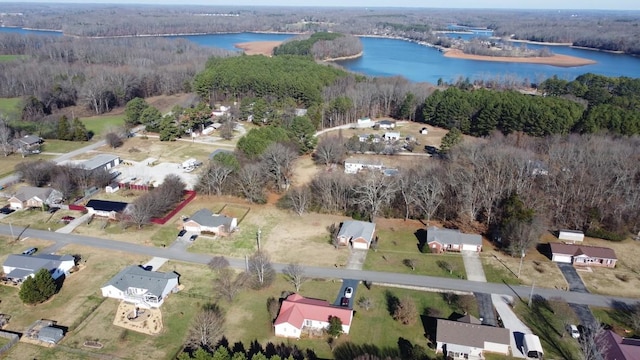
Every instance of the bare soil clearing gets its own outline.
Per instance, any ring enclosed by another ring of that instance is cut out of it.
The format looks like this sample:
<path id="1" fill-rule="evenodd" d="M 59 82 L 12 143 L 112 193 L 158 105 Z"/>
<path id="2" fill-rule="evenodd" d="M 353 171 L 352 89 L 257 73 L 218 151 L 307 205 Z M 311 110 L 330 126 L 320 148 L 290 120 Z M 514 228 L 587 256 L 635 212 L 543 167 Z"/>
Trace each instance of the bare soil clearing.
<path id="1" fill-rule="evenodd" d="M 243 50 L 246 55 L 259 55 L 272 56 L 274 48 L 282 44 L 282 41 L 259 41 L 257 42 L 250 42 L 240 43 L 234 44 L 234 47 L 238 48 Z"/>
<path id="2" fill-rule="evenodd" d="M 444 52 L 444 56 L 451 58 L 485 61 L 521 63 L 525 63 L 542 64 L 560 67 L 572 67 L 588 65 L 596 63 L 597 61 L 565 55 L 556 54 L 548 57 L 516 57 L 494 56 L 487 56 L 467 54 L 458 49 L 449 49 Z"/>

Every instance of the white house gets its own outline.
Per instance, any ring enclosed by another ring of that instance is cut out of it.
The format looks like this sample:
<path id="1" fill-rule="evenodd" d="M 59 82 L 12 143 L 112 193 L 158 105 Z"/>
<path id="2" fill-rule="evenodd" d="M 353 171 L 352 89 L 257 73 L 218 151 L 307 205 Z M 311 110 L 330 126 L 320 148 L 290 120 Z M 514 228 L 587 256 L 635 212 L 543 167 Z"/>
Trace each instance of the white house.
<path id="1" fill-rule="evenodd" d="M 305 298 L 298 294 L 291 294 L 282 303 L 279 314 L 274 323 L 275 335 L 280 337 L 295 338 L 300 338 L 304 330 L 315 331 L 320 331 L 329 327 L 329 317 L 332 316 L 340 318 L 342 325 L 342 332 L 348 335 L 353 318 L 353 310 L 346 307 L 341 307 L 333 306 L 328 302 L 324 300 Z"/>
<path id="2" fill-rule="evenodd" d="M 394 129 L 396 124 L 395 123 L 394 121 L 388 120 L 383 120 L 378 122 L 378 125 L 380 129 Z"/>
<path id="3" fill-rule="evenodd" d="M 179 276 L 176 272 L 165 273 L 145 270 L 139 266 L 129 266 L 118 273 L 101 288 L 103 296 L 122 300 L 144 308 L 159 308 L 170 293 L 177 291 L 179 283 Z"/>
<path id="4" fill-rule="evenodd" d="M 111 219 L 116 219 L 118 214 L 123 213 L 129 204 L 124 202 L 111 201 L 103 200 L 91 199 L 86 205 L 88 212 L 97 216 L 110 218 Z"/>
<path id="5" fill-rule="evenodd" d="M 345 169 L 345 173 L 349 174 L 353 174 L 357 173 L 361 170 L 365 169 L 372 170 L 378 170 L 383 171 L 384 165 L 380 162 L 370 161 L 362 159 L 346 159 L 344 165 Z"/>
<path id="6" fill-rule="evenodd" d="M 48 270 L 54 279 L 57 279 L 63 275 L 68 275 L 70 271 L 75 265 L 75 259 L 69 255 L 62 255 L 62 256 L 47 254 L 31 255 L 15 254 L 11 254 L 3 264 L 3 271 L 6 278 L 16 282 L 20 282 L 24 280 L 28 277 L 33 277 L 39 270 L 44 269 Z"/>
<path id="7" fill-rule="evenodd" d="M 434 226 L 427 229 L 427 237 L 426 241 L 432 253 L 438 253 L 450 251 L 467 251 L 482 252 L 482 239 L 481 235 L 475 234 L 466 234 L 462 233 L 458 230 L 446 229 L 441 229 Z"/>
<path id="8" fill-rule="evenodd" d="M 476 321 L 469 322 L 438 319 L 436 331 L 436 352 L 444 354 L 447 358 L 456 359 L 468 359 L 473 358 L 480 359 L 484 358 L 484 352 L 490 352 L 505 355 L 509 355 L 510 351 L 510 329 L 481 325 Z"/>
<path id="9" fill-rule="evenodd" d="M 113 193 L 117 192 L 120 188 L 118 183 L 116 182 L 115 182 L 106 186 L 105 189 L 106 193 Z"/>
<path id="10" fill-rule="evenodd" d="M 400 139 L 400 133 L 398 132 L 386 132 L 384 135 L 385 140 L 390 141 L 396 141 Z"/>
<path id="11" fill-rule="evenodd" d="M 366 117 L 367 118 L 362 118 L 357 120 L 356 127 L 359 128 L 369 128 L 374 126 L 375 125 L 373 121 L 370 118 Z"/>
<path id="12" fill-rule="evenodd" d="M 566 243 L 571 243 L 573 244 L 577 242 L 582 243 L 584 239 L 584 234 L 582 231 L 570 230 L 560 230 L 559 232 L 558 239 Z"/>
<path id="13" fill-rule="evenodd" d="M 427 135 L 428 133 L 428 128 L 424 127 L 420 130 L 420 134 Z"/>
<path id="14" fill-rule="evenodd" d="M 199 233 L 206 232 L 221 235 L 227 234 L 233 232 L 237 227 L 237 219 L 220 214 L 215 214 L 208 209 L 200 209 L 189 218 L 183 225 L 183 229 L 189 231 Z"/>

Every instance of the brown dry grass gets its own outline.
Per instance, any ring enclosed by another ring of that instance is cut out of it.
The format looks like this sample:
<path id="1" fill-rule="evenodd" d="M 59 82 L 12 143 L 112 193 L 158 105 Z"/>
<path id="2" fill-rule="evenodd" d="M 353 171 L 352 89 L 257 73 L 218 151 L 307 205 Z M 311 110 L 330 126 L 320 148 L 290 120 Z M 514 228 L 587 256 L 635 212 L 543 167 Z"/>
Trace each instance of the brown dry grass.
<path id="1" fill-rule="evenodd" d="M 282 44 L 282 41 L 258 41 L 256 42 L 250 42 L 240 43 L 234 44 L 234 47 L 238 48 L 243 50 L 246 55 L 259 55 L 272 56 L 274 48 Z"/>
<path id="2" fill-rule="evenodd" d="M 493 56 L 488 56 L 467 54 L 458 49 L 449 49 L 444 54 L 445 57 L 461 59 L 465 59 L 483 61 L 506 62 L 517 63 L 525 63 L 542 64 L 560 67 L 571 67 L 588 65 L 596 63 L 596 61 L 582 58 L 565 55 L 556 54 L 548 57 L 515 57 Z"/>

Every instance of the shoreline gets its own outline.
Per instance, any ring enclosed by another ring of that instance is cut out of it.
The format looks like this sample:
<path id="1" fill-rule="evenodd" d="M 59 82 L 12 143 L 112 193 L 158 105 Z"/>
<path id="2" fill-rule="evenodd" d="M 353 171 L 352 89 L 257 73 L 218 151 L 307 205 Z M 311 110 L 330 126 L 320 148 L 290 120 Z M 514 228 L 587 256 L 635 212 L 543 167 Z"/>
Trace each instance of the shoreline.
<path id="1" fill-rule="evenodd" d="M 327 62 L 331 62 L 347 60 L 356 59 L 363 56 L 364 55 L 364 51 L 362 51 L 356 54 L 334 58 L 324 59 L 320 61 Z"/>
<path id="2" fill-rule="evenodd" d="M 262 55 L 270 57 L 273 55 L 273 49 L 283 43 L 283 41 L 256 41 L 254 42 L 249 42 L 237 43 L 233 44 L 234 48 L 240 49 L 247 55 Z M 364 52 L 362 51 L 356 54 L 339 57 L 323 59 L 318 59 L 318 61 L 325 62 L 331 62 L 355 59 L 363 56 Z"/>
<path id="3" fill-rule="evenodd" d="M 589 65 L 597 63 L 596 61 L 589 59 L 581 58 L 565 55 L 558 54 L 548 57 L 519 57 L 489 56 L 467 54 L 458 49 L 448 49 L 442 54 L 446 57 L 451 58 L 470 60 L 502 62 L 525 63 L 547 65 L 559 67 L 575 67 Z"/>

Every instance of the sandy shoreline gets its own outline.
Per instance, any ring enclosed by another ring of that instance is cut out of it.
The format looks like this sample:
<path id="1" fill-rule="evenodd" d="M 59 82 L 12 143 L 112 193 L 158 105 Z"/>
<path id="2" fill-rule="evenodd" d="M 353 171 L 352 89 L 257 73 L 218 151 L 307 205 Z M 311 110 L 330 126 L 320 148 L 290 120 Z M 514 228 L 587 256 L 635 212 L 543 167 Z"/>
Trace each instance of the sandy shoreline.
<path id="1" fill-rule="evenodd" d="M 282 41 L 260 41 L 256 42 L 250 42 L 238 43 L 234 44 L 234 47 L 243 50 L 246 55 L 259 55 L 272 56 L 274 48 L 282 44 Z M 363 56 L 363 52 L 359 53 L 354 55 L 341 57 L 337 58 L 325 59 L 322 61 L 337 61 L 353 59 Z"/>
<path id="2" fill-rule="evenodd" d="M 485 61 L 521 63 L 527 63 L 548 65 L 560 67 L 574 67 L 594 64 L 597 62 L 592 60 L 564 55 L 556 54 L 549 57 L 512 57 L 486 56 L 466 54 L 458 49 L 450 49 L 444 52 L 444 56 L 451 58 Z"/>

